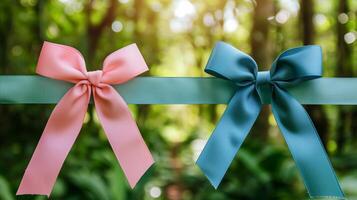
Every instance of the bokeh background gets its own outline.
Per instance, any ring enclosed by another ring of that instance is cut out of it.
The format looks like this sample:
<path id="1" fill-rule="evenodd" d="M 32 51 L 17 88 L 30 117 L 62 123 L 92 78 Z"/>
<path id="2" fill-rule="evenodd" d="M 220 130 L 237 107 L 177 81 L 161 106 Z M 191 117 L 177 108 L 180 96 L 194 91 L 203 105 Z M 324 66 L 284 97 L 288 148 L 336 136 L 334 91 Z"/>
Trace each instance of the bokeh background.
<path id="1" fill-rule="evenodd" d="M 171 0 L 0 0 L 0 75 L 34 74 L 39 51 L 44 40 L 75 46 L 83 53 L 89 70 L 100 69 L 102 61 L 107 54 L 130 43 L 137 43 L 151 69 L 146 76 L 208 76 L 202 70 L 216 41 L 223 40 L 252 55 L 256 60 L 261 70 L 269 69 L 273 59 L 284 49 L 305 44 L 317 44 L 323 47 L 324 77 L 345 77 L 357 75 L 357 1 L 351 0 Z M 130 105 L 131 110 L 156 161 L 134 190 L 130 189 L 98 122 L 93 105 L 89 109 L 80 135 L 64 164 L 50 199 L 122 200 L 129 199 L 207 200 L 270 199 L 294 200 L 308 197 L 301 178 L 271 114 L 269 106 L 265 107 L 247 140 L 234 160 L 218 190 L 214 190 L 195 164 L 198 156 L 226 105 Z M 45 196 L 14 196 L 20 181 L 54 105 L 0 105 L 0 200 L 27 199 L 42 200 Z M 357 106 L 305 106 L 313 120 L 339 177 L 344 192 L 352 200 L 357 198 Z"/>

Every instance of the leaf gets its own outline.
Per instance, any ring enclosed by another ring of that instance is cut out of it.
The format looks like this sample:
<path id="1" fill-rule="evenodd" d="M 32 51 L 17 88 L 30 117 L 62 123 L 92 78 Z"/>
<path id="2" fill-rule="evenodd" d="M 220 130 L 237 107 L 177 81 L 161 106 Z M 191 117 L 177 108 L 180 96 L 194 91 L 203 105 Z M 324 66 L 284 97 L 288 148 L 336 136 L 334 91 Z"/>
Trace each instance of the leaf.
<path id="1" fill-rule="evenodd" d="M 109 190 L 107 186 L 100 176 L 96 174 L 92 174 L 88 172 L 84 171 L 79 171 L 77 172 L 73 172 L 69 174 L 69 176 L 75 185 L 77 186 L 89 196 L 93 198 L 90 199 L 92 199 L 111 200 Z"/>
<path id="2" fill-rule="evenodd" d="M 270 179 L 269 173 L 267 173 L 264 169 L 260 167 L 260 162 L 257 157 L 253 155 L 249 152 L 243 149 L 240 149 L 239 155 L 240 159 L 245 166 L 257 176 L 260 181 L 264 182 L 268 182 Z"/>
<path id="3" fill-rule="evenodd" d="M 0 199 L 3 200 L 12 200 L 14 199 L 11 194 L 10 187 L 8 183 L 5 178 L 4 179 L 1 175 L 0 178 Z"/>

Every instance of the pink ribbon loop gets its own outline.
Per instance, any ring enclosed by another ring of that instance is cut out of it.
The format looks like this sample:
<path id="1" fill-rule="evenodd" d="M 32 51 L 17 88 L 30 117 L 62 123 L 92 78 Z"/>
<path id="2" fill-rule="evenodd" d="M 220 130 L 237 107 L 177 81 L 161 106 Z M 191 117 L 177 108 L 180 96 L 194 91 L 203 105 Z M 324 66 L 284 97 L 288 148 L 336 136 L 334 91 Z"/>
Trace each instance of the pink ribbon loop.
<path id="1" fill-rule="evenodd" d="M 148 70 L 148 68 L 135 43 L 114 52 L 105 59 L 102 70 L 87 72 L 84 60 L 80 52 L 73 48 L 68 46 L 46 42 L 44 42 L 39 59 L 36 72 L 41 75 L 55 79 L 71 82 L 76 84 L 62 98 L 53 110 L 33 155 L 28 165 L 17 192 L 17 195 L 26 194 L 41 194 L 49 196 L 55 183 L 60 170 L 64 162 L 80 131 L 92 92 L 97 114 L 110 144 L 126 176 L 131 187 L 133 188 L 141 177 L 154 162 L 153 158 L 144 141 L 126 103 L 111 85 L 123 83 Z"/>

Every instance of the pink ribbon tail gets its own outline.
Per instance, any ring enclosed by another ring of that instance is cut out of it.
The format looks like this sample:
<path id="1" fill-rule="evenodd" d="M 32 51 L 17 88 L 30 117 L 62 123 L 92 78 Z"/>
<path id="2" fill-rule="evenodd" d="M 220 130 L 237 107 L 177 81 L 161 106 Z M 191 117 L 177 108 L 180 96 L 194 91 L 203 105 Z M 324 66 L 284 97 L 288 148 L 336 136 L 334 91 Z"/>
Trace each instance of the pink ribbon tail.
<path id="1" fill-rule="evenodd" d="M 94 89 L 93 93 L 97 114 L 113 150 L 126 176 L 131 187 L 133 188 L 143 175 L 154 162 L 150 152 L 142 137 L 126 103 L 119 94 L 115 91 L 113 87 L 102 83 L 98 88 Z M 114 110 L 117 112 L 112 112 Z"/>
<path id="2" fill-rule="evenodd" d="M 29 194 L 40 194 L 49 196 L 54 185 L 57 177 L 65 159 L 74 143 L 81 129 L 84 118 L 91 93 L 89 88 L 85 85 L 78 84 L 70 89 L 60 101 L 52 112 L 37 146 L 23 177 L 17 192 L 16 195 Z"/>

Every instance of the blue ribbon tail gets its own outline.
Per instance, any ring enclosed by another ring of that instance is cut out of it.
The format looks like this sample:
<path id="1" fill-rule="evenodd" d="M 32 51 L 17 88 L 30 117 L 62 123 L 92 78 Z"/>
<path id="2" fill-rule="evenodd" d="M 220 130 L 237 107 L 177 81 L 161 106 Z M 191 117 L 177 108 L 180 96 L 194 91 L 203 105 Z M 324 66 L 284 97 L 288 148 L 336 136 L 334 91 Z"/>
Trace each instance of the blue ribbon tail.
<path id="1" fill-rule="evenodd" d="M 343 198 L 344 195 L 341 189 L 337 178 L 331 164 L 313 124 L 309 116 L 302 105 L 286 91 L 278 86 L 273 88 L 272 105 L 272 110 L 278 125 L 283 135 L 291 153 L 302 176 L 305 185 L 311 197 L 326 197 L 326 196 L 338 198 Z"/>
<path id="2" fill-rule="evenodd" d="M 260 112 L 262 104 L 261 103 L 257 92 L 253 83 L 250 85 L 239 88 L 230 101 L 224 113 L 214 131 L 200 155 L 196 163 L 207 177 L 213 186 L 217 188 L 241 145 L 248 134 L 256 119 Z"/>

